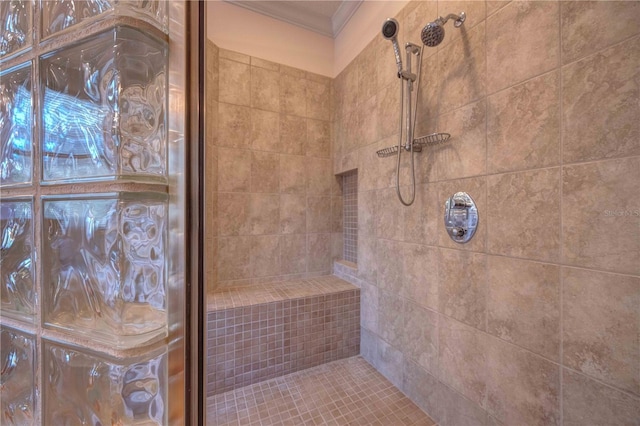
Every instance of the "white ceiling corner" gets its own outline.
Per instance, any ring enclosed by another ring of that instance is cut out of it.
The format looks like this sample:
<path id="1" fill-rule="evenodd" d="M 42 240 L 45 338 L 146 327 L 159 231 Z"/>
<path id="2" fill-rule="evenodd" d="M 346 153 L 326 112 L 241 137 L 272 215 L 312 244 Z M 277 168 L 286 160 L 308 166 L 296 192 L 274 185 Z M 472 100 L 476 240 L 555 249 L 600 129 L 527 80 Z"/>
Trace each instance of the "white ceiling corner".
<path id="1" fill-rule="evenodd" d="M 275 1 L 267 0 L 223 0 L 229 3 L 306 29 L 334 39 L 340 32 L 364 0 L 343 0 L 339 1 L 313 0 L 300 0 L 296 1 L 282 0 Z"/>

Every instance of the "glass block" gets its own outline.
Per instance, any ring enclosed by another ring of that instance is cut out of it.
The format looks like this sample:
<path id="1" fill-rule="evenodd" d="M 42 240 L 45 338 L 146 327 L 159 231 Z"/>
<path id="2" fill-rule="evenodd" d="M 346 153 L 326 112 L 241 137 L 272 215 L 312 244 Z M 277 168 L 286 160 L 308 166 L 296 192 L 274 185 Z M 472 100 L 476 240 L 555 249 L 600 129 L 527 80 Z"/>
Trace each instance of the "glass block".
<path id="1" fill-rule="evenodd" d="M 0 425 L 35 425 L 34 415 L 35 411 L 35 368 L 36 362 L 35 337 L 7 327 L 0 327 L 0 334 Z"/>
<path id="2" fill-rule="evenodd" d="M 49 36 L 66 29 L 87 21 L 115 16 L 130 16 L 145 20 L 166 33 L 168 27 L 167 0 L 158 0 L 154 1 L 146 0 L 47 0 L 42 2 L 43 25 L 42 29 L 43 37 Z"/>
<path id="3" fill-rule="evenodd" d="M 165 194 L 147 193 L 118 193 L 89 197 L 43 197 L 43 270 L 48 272 L 43 275 L 43 313 L 45 326 L 82 334 L 118 348 L 128 348 L 166 336 L 167 330 L 165 258 L 166 244 L 167 199 Z"/>
<path id="4" fill-rule="evenodd" d="M 31 62 L 14 68 L 0 72 L 0 185 L 4 186 L 16 184 L 27 184 L 31 182 L 32 155 L 32 129 L 33 117 L 31 85 Z"/>
<path id="5" fill-rule="evenodd" d="M 33 323 L 35 311 L 35 292 L 33 276 L 33 224 L 32 220 L 33 204 L 30 198 L 0 199 L 0 248 L 2 255 L 0 259 L 0 277 L 2 285 L 0 289 L 0 315 L 28 321 Z"/>
<path id="6" fill-rule="evenodd" d="M 0 57 L 6 56 L 32 44 L 32 36 L 33 32 L 32 28 L 33 0 L 4 0 L 0 2 Z"/>
<path id="7" fill-rule="evenodd" d="M 43 91 L 42 110 L 43 124 L 42 149 L 43 178 L 44 182 L 90 180 L 166 181 L 167 135 L 167 80 L 167 47 L 165 43 L 128 27 L 116 27 L 74 46 L 57 51 L 41 58 L 41 74 Z"/>
<path id="8" fill-rule="evenodd" d="M 62 345 L 44 340 L 43 362 L 43 425 L 145 425 L 166 424 L 167 362 L 166 350 L 151 353 L 142 358 L 117 359 L 79 348 Z"/>

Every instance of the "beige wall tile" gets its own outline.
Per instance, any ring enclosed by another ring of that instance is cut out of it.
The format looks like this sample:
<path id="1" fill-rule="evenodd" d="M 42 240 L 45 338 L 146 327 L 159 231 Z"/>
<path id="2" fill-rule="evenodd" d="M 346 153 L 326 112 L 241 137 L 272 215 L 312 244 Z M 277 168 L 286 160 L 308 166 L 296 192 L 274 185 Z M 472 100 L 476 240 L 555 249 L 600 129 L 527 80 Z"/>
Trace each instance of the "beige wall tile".
<path id="1" fill-rule="evenodd" d="M 276 235 L 267 235 L 263 236 L 255 236 L 251 237 L 251 247 L 250 251 L 251 257 L 251 269 L 252 277 L 256 277 L 275 276 L 281 274 L 280 261 L 280 237 Z"/>
<path id="2" fill-rule="evenodd" d="M 438 381 L 435 376 L 430 374 L 415 363 L 409 360 L 403 364 L 403 374 L 401 388 L 402 392 L 409 397 L 412 401 L 432 418 L 440 424 L 444 424 L 445 416 L 440 402 L 441 398 L 441 394 L 445 385 Z"/>
<path id="3" fill-rule="evenodd" d="M 560 119 L 559 96 L 559 73 L 554 71 L 495 94 L 488 98 L 487 130 L 487 151 L 488 173 L 496 173 L 554 166 L 560 164 Z"/>
<path id="4" fill-rule="evenodd" d="M 307 194 L 312 195 L 331 195 L 332 173 L 332 168 L 331 161 L 327 159 L 314 158 L 306 161 L 306 170 L 307 176 L 306 180 L 307 184 Z"/>
<path id="5" fill-rule="evenodd" d="M 329 233 L 316 233 L 312 234 L 310 233 L 307 237 L 307 268 L 308 272 L 321 272 L 328 274 L 331 268 L 331 254 L 330 241 L 331 237 Z"/>
<path id="6" fill-rule="evenodd" d="M 227 59 L 245 64 L 250 64 L 251 58 L 250 56 L 233 51 L 227 49 L 219 48 L 219 55 L 220 59 Z"/>
<path id="7" fill-rule="evenodd" d="M 486 407 L 488 412 L 506 425 L 555 425 L 560 424 L 560 367 L 556 364 L 550 362 L 529 352 L 495 338 L 489 338 L 486 343 L 487 355 L 487 392 Z"/>
<path id="8" fill-rule="evenodd" d="M 418 184 L 416 187 L 416 197 L 414 202 L 411 206 L 403 208 L 404 214 L 404 237 L 405 241 L 429 245 L 436 245 L 438 240 L 438 228 L 442 223 L 442 211 L 441 204 L 438 198 L 437 186 L 434 184 Z"/>
<path id="9" fill-rule="evenodd" d="M 251 158 L 250 151 L 235 149 L 220 148 L 218 152 L 218 190 L 222 192 L 248 192 L 250 189 L 251 175 Z"/>
<path id="10" fill-rule="evenodd" d="M 307 209 L 306 213 L 307 229 L 307 233 L 319 233 L 317 232 L 326 233 L 331 232 L 331 197 L 311 196 L 307 196 Z"/>
<path id="11" fill-rule="evenodd" d="M 486 94 L 486 78 L 485 29 L 485 24 L 483 23 L 467 31 L 458 39 L 441 48 L 438 53 L 438 75 L 440 82 L 439 112 L 444 113 L 479 99 Z M 446 30 L 453 30 L 451 27 Z"/>
<path id="12" fill-rule="evenodd" d="M 438 322 L 439 334 L 438 338 L 439 350 L 439 369 L 438 374 L 440 380 L 477 404 L 482 404 L 486 395 L 487 358 L 486 348 L 487 344 L 485 336 L 476 329 L 441 315 Z"/>
<path id="13" fill-rule="evenodd" d="M 554 168 L 525 172 L 488 176 L 487 210 L 485 216 L 489 231 L 487 244 L 490 253 L 547 261 L 558 260 L 560 251 L 560 168 Z"/>
<path id="14" fill-rule="evenodd" d="M 563 312 L 564 364 L 597 379 L 640 396 L 640 343 L 638 339 L 640 335 L 640 278 L 603 273 L 587 270 L 563 268 L 564 285 L 563 290 Z"/>
<path id="15" fill-rule="evenodd" d="M 344 240 L 342 232 L 331 232 L 331 261 L 334 262 L 343 259 L 344 245 Z"/>
<path id="16" fill-rule="evenodd" d="M 559 65 L 559 7 L 558 2 L 539 1 L 513 1 L 491 16 L 487 18 L 487 92 L 491 93 L 551 70 Z"/>
<path id="17" fill-rule="evenodd" d="M 488 420 L 488 414 L 474 402 L 466 398 L 457 392 L 447 387 L 440 384 L 437 394 L 437 403 L 442 414 L 439 424 L 443 426 L 480 425 L 485 425 L 489 426 Z"/>
<path id="18" fill-rule="evenodd" d="M 251 192 L 279 193 L 279 155 L 267 152 L 253 151 L 251 153 Z"/>
<path id="19" fill-rule="evenodd" d="M 404 235 L 403 212 L 403 207 L 398 199 L 395 188 L 389 188 L 377 192 L 377 234 L 378 238 L 391 239 L 401 241 Z M 408 191 L 403 190 L 403 194 L 406 199 Z"/>
<path id="20" fill-rule="evenodd" d="M 403 250 L 402 254 L 404 271 L 403 276 L 403 281 L 400 294 L 418 305 L 434 310 L 438 311 L 438 277 L 439 253 L 437 248 L 414 244 L 403 244 Z"/>
<path id="21" fill-rule="evenodd" d="M 405 357 L 412 360 L 433 374 L 437 373 L 438 351 L 438 315 L 435 311 L 428 310 L 411 302 L 405 302 L 404 307 L 404 331 L 402 334 L 402 351 Z"/>
<path id="22" fill-rule="evenodd" d="M 379 140 L 380 136 L 380 120 L 378 116 L 378 111 L 376 107 L 377 103 L 377 97 L 374 95 L 363 102 L 358 110 L 359 117 L 358 120 L 359 129 L 358 134 L 359 138 L 358 146 L 367 146 Z"/>
<path id="23" fill-rule="evenodd" d="M 640 274 L 640 238 L 634 238 L 634 232 L 637 234 L 640 213 L 637 198 L 630 194 L 638 194 L 638 182 L 640 182 L 640 157 L 563 167 L 563 261 L 568 264 L 606 270 L 623 273 Z"/>
<path id="24" fill-rule="evenodd" d="M 280 254 L 281 274 L 293 274 L 306 272 L 307 268 L 307 259 L 306 252 L 307 236 L 304 234 L 299 234 L 295 235 L 284 235 L 280 237 Z"/>
<path id="25" fill-rule="evenodd" d="M 306 233 L 306 196 L 302 194 L 280 194 L 280 210 L 279 214 L 280 222 L 280 233 L 285 234 L 302 234 Z"/>
<path id="26" fill-rule="evenodd" d="M 569 63 L 639 33 L 640 29 L 637 24 L 640 19 L 640 3 L 631 1 L 590 2 L 578 1 L 562 1 L 561 5 L 562 45 L 563 63 Z"/>
<path id="27" fill-rule="evenodd" d="M 296 155 L 304 155 L 305 153 L 307 129 L 306 119 L 302 117 L 280 114 L 280 150 L 284 153 Z"/>
<path id="28" fill-rule="evenodd" d="M 402 255 L 402 247 L 401 243 L 395 241 L 379 239 L 377 243 L 377 279 L 378 287 L 396 295 L 398 295 L 402 287 L 403 273 L 403 264 L 400 260 Z M 390 261 L 390 259 L 397 259 L 397 261 Z"/>
<path id="29" fill-rule="evenodd" d="M 486 317 L 487 267 L 487 255 L 456 250 L 440 249 L 438 265 L 438 288 L 439 312 L 479 329 L 485 329 Z"/>
<path id="30" fill-rule="evenodd" d="M 345 154 L 351 153 L 362 145 L 360 142 L 362 138 L 360 130 L 361 130 L 361 122 L 363 115 L 357 109 L 347 113 L 341 123 L 343 127 L 342 129 L 343 135 L 343 148 Z"/>
<path id="31" fill-rule="evenodd" d="M 487 0 L 486 5 L 487 3 L 487 16 L 488 16 L 496 12 L 503 7 L 509 4 L 511 0 Z"/>
<path id="32" fill-rule="evenodd" d="M 486 101 L 481 101 L 463 107 L 452 112 L 439 116 L 439 129 L 452 135 L 450 140 L 436 149 L 429 150 L 429 160 L 435 163 L 436 175 L 439 180 L 448 180 L 478 175 L 486 173 L 486 151 L 487 147 L 486 136 Z"/>
<path id="33" fill-rule="evenodd" d="M 253 66 L 262 68 L 273 71 L 280 71 L 280 65 L 277 63 L 262 59 L 261 58 L 251 57 L 250 60 L 250 64 Z"/>
<path id="34" fill-rule="evenodd" d="M 252 126 L 251 139 L 251 145 L 252 149 L 256 150 L 276 152 L 281 152 L 280 139 L 280 115 L 275 112 L 252 109 L 251 114 L 251 122 Z"/>
<path id="35" fill-rule="evenodd" d="M 488 256 L 488 293 L 487 300 L 488 332 L 502 339 L 516 344 L 557 362 L 559 361 L 560 341 L 560 266 L 502 257 Z"/>
<path id="36" fill-rule="evenodd" d="M 238 237 L 222 237 L 218 238 L 219 247 L 218 252 L 218 276 L 220 281 L 241 279 L 251 277 L 251 258 L 250 256 L 252 244 L 252 237 L 240 236 Z"/>
<path id="37" fill-rule="evenodd" d="M 361 286 L 361 291 L 360 295 L 361 299 L 361 309 L 360 322 L 361 326 L 374 333 L 378 333 L 378 310 L 379 292 L 378 288 L 374 285 L 364 282 Z"/>
<path id="38" fill-rule="evenodd" d="M 331 123 L 327 121 L 308 119 L 306 121 L 306 136 L 305 155 L 312 157 L 331 158 Z"/>
<path id="39" fill-rule="evenodd" d="M 219 225 L 219 233 L 221 236 L 236 235 L 249 235 L 251 231 L 250 208 L 250 194 L 234 193 L 219 193 L 217 205 Z"/>
<path id="40" fill-rule="evenodd" d="M 623 426 L 632 426 L 637 425 L 640 418 L 640 399 L 635 398 L 569 370 L 563 368 L 563 418 L 565 426 L 600 425 L 609 424 Z"/>
<path id="41" fill-rule="evenodd" d="M 358 245 L 358 277 L 370 284 L 376 285 L 377 283 L 378 266 L 377 247 L 377 239 L 374 237 L 365 237 L 359 235 L 357 243 Z"/>
<path id="42" fill-rule="evenodd" d="M 306 86 L 306 81 L 304 78 L 287 75 L 281 75 L 279 84 L 280 90 L 280 108 L 281 112 L 302 117 L 306 117 L 306 95 L 307 91 Z"/>
<path id="43" fill-rule="evenodd" d="M 377 224 L 376 220 L 377 202 L 376 191 L 364 191 L 359 190 L 357 195 L 358 211 L 357 215 L 358 223 L 358 237 L 376 237 L 376 228 Z M 360 172 L 358 175 L 358 179 L 360 179 Z"/>
<path id="44" fill-rule="evenodd" d="M 363 99 L 369 99 L 377 93 L 377 62 L 378 58 L 376 56 L 377 44 L 380 42 L 376 39 L 372 40 L 361 52 L 356 59 L 357 63 L 357 72 L 359 96 Z"/>
<path id="45" fill-rule="evenodd" d="M 380 147 L 380 143 L 367 147 L 363 147 L 358 150 L 358 186 L 359 192 L 372 190 L 378 188 L 378 183 L 381 179 L 380 173 L 380 168 L 385 160 L 389 160 L 387 163 L 389 166 L 392 160 L 378 158 L 376 151 Z M 389 180 L 390 176 L 386 176 Z"/>
<path id="46" fill-rule="evenodd" d="M 249 106 L 251 90 L 250 86 L 251 76 L 249 65 L 223 58 L 222 53 L 219 62 L 219 101 L 232 104 Z"/>
<path id="47" fill-rule="evenodd" d="M 376 47 L 376 57 L 378 58 L 377 83 L 378 90 L 379 90 L 392 84 L 399 92 L 399 80 L 397 76 L 397 68 L 392 43 L 380 37 Z M 347 99 L 347 103 L 346 108 L 349 108 L 349 99 Z M 400 23 L 401 31 L 404 27 L 404 24 Z M 357 96 L 355 93 L 353 97 Z M 357 85 L 352 87 L 357 87 Z"/>
<path id="48" fill-rule="evenodd" d="M 640 77 L 640 37 L 636 37 L 572 64 L 563 67 L 563 100 L 564 162 L 592 160 L 640 154 L 640 104 L 638 100 L 638 81 Z"/>
<path id="49" fill-rule="evenodd" d="M 309 118 L 327 121 L 331 119 L 331 106 L 330 85 L 325 83 L 320 83 L 308 80 L 307 83 L 307 90 L 306 94 L 307 98 L 306 107 L 307 117 Z"/>
<path id="50" fill-rule="evenodd" d="M 280 112 L 280 88 L 279 86 L 280 76 L 279 72 L 255 66 L 251 66 L 251 106 L 255 108 L 278 112 Z"/>
<path id="51" fill-rule="evenodd" d="M 219 122 L 217 130 L 218 134 L 217 139 L 219 146 L 247 149 L 251 147 L 251 109 L 248 107 L 229 104 L 220 102 L 218 108 L 219 113 L 218 116 Z"/>
<path id="52" fill-rule="evenodd" d="M 280 228 L 279 213 L 280 210 L 279 205 L 280 196 L 277 194 L 263 194 L 255 193 L 250 195 L 250 211 L 251 235 L 277 234 Z"/>
<path id="53" fill-rule="evenodd" d="M 343 218 L 344 214 L 343 197 L 331 196 L 331 233 L 341 233 L 343 230 Z"/>
<path id="54" fill-rule="evenodd" d="M 375 364 L 373 364 L 376 369 L 392 383 L 401 383 L 402 379 L 404 358 L 402 352 L 395 347 L 389 344 L 382 339 L 376 338 L 376 349 L 375 347 L 376 354 L 374 360 Z"/>
<path id="55" fill-rule="evenodd" d="M 398 81 L 394 81 L 393 83 L 383 87 L 376 97 L 376 109 L 379 115 L 382 119 L 379 120 L 379 133 L 380 137 L 385 138 L 398 134 L 400 123 L 400 84 Z M 390 145 L 397 145 L 397 136 L 395 142 Z M 388 58 L 388 60 L 393 62 L 393 58 Z"/>
<path id="56" fill-rule="evenodd" d="M 395 348 L 401 348 L 404 340 L 405 328 L 405 318 L 406 312 L 405 305 L 405 301 L 397 296 L 395 292 L 390 293 L 381 289 L 379 293 L 378 310 L 379 319 L 378 323 L 379 335 L 387 342 Z"/>
<path id="57" fill-rule="evenodd" d="M 304 156 L 280 155 L 280 193 L 297 193 L 306 194 L 306 160 Z"/>

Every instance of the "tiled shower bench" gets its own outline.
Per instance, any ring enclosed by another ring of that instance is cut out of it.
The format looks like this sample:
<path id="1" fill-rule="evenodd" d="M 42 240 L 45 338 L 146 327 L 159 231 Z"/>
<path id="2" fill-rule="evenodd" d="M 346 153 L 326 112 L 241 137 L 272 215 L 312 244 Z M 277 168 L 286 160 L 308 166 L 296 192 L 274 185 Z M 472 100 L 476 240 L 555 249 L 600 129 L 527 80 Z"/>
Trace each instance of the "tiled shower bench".
<path id="1" fill-rule="evenodd" d="M 207 301 L 207 397 L 336 360 L 358 355 L 360 342 L 360 288 L 334 276 L 322 276 L 308 279 L 225 288 L 209 294 Z"/>

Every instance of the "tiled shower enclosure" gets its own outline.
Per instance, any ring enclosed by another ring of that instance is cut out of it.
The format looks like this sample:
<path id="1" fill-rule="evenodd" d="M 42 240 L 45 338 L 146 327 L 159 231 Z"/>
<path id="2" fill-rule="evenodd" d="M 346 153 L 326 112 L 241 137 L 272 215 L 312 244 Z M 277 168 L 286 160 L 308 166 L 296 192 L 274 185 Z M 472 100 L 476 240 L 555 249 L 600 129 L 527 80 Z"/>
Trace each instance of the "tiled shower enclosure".
<path id="1" fill-rule="evenodd" d="M 166 388 L 168 372 L 167 350 L 163 343 L 168 333 L 167 270 L 168 218 L 168 124 L 168 2 L 159 1 L 145 2 L 112 0 L 99 2 L 87 1 L 4 1 L 0 3 L 0 237 L 1 347 L 0 425 L 52 424 L 166 424 L 168 420 Z"/>

